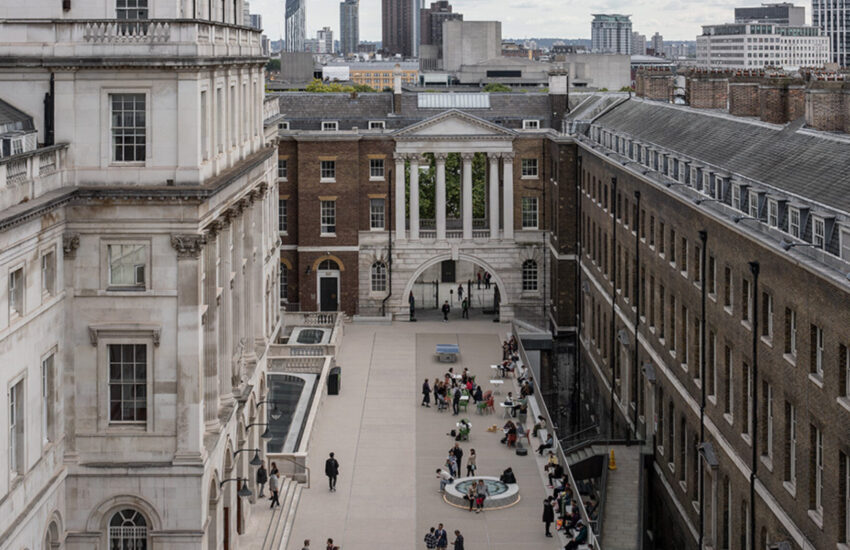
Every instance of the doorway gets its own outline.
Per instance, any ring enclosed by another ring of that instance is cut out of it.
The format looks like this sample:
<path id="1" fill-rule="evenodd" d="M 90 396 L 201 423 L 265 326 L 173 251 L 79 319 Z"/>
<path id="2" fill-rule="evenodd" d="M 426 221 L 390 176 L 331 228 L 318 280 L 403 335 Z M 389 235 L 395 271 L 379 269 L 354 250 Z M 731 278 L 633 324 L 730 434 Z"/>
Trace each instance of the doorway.
<path id="1" fill-rule="evenodd" d="M 320 311 L 339 311 L 339 286 L 340 272 L 338 264 L 333 260 L 328 259 L 323 261 L 319 264 L 317 272 L 318 282 L 319 306 Z"/>
<path id="2" fill-rule="evenodd" d="M 456 282 L 456 262 L 453 260 L 445 260 L 441 262 L 441 282 L 446 283 L 452 283 Z"/>

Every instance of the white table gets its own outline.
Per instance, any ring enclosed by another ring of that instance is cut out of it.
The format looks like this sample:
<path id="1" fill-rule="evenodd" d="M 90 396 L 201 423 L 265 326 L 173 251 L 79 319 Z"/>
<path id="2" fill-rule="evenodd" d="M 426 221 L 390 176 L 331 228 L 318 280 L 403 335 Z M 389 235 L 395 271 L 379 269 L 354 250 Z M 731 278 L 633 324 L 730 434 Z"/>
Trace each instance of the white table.
<path id="1" fill-rule="evenodd" d="M 495 386 L 496 386 L 493 393 L 496 394 L 500 394 L 500 386 L 504 385 L 504 380 L 498 379 L 492 379 L 488 381 L 491 382 L 489 383 Z"/>
<path id="2" fill-rule="evenodd" d="M 514 405 L 513 403 L 507 404 L 509 403 L 502 402 L 501 401 L 500 406 L 504 409 L 503 418 L 508 418 L 509 416 L 509 411 L 513 409 Z"/>

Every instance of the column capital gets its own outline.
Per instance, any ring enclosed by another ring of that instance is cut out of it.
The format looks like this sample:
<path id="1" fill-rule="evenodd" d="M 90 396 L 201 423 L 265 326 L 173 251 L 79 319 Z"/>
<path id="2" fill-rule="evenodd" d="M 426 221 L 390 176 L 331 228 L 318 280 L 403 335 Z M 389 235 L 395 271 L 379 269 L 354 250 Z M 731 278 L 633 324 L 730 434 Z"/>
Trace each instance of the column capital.
<path id="1" fill-rule="evenodd" d="M 448 153 L 435 153 L 435 158 L 437 162 L 445 163 L 446 159 L 447 159 Z"/>
<path id="2" fill-rule="evenodd" d="M 464 152 L 466 153 L 461 153 L 461 157 L 464 162 L 471 162 L 474 158 L 475 153 Z"/>
<path id="3" fill-rule="evenodd" d="M 408 156 L 408 160 L 412 163 L 421 164 L 425 163 L 427 159 L 421 155 L 419 154 L 411 154 L 409 155 Z"/>
<path id="4" fill-rule="evenodd" d="M 217 220 L 213 220 L 205 229 L 205 235 L 208 241 L 214 241 L 221 230 L 224 226 L 224 222 Z"/>
<path id="5" fill-rule="evenodd" d="M 200 256 L 203 246 L 206 242 L 206 236 L 199 234 L 171 234 L 171 246 L 177 251 L 178 259 L 196 259 Z"/>
<path id="6" fill-rule="evenodd" d="M 64 233 L 63 236 L 63 251 L 64 257 L 71 259 L 75 258 L 76 251 L 80 244 L 79 234 L 75 233 Z"/>
<path id="7" fill-rule="evenodd" d="M 515 157 L 515 153 L 513 152 L 504 152 L 506 153 L 501 153 L 501 158 L 505 160 L 507 162 L 513 162 L 513 161 Z"/>
<path id="8" fill-rule="evenodd" d="M 402 163 L 407 159 L 408 155 L 404 153 L 394 152 L 393 157 L 396 162 L 397 163 L 402 162 Z"/>
<path id="9" fill-rule="evenodd" d="M 487 153 L 488 159 L 491 161 L 496 161 L 500 158 L 502 154 L 497 152 L 489 152 L 491 153 Z"/>

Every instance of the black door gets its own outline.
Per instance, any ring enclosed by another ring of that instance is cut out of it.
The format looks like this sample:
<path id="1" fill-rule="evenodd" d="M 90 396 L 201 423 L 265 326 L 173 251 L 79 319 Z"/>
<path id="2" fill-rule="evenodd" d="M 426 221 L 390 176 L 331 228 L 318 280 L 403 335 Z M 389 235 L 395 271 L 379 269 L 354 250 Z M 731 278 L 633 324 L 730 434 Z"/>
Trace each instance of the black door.
<path id="1" fill-rule="evenodd" d="M 446 260 L 441 262 L 441 282 L 446 283 L 452 283 L 456 282 L 456 265 L 454 260 Z"/>
<path id="2" fill-rule="evenodd" d="M 338 311 L 338 290 L 337 288 L 338 278 L 334 277 L 320 277 L 320 311 Z"/>

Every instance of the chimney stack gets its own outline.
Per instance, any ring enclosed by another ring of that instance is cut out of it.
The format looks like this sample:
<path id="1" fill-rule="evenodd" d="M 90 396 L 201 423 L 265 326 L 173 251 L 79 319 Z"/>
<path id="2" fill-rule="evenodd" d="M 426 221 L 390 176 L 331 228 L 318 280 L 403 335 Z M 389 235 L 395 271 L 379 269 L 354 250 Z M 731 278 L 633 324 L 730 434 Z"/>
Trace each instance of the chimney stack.
<path id="1" fill-rule="evenodd" d="M 551 127 L 562 132 L 562 127 L 563 117 L 569 112 L 568 95 L 568 81 L 569 75 L 567 69 L 559 68 L 548 73 L 549 91 L 549 101 L 552 114 Z"/>
<path id="2" fill-rule="evenodd" d="M 402 72 L 400 64 L 396 63 L 393 69 L 393 113 L 399 115 L 402 113 Z"/>

